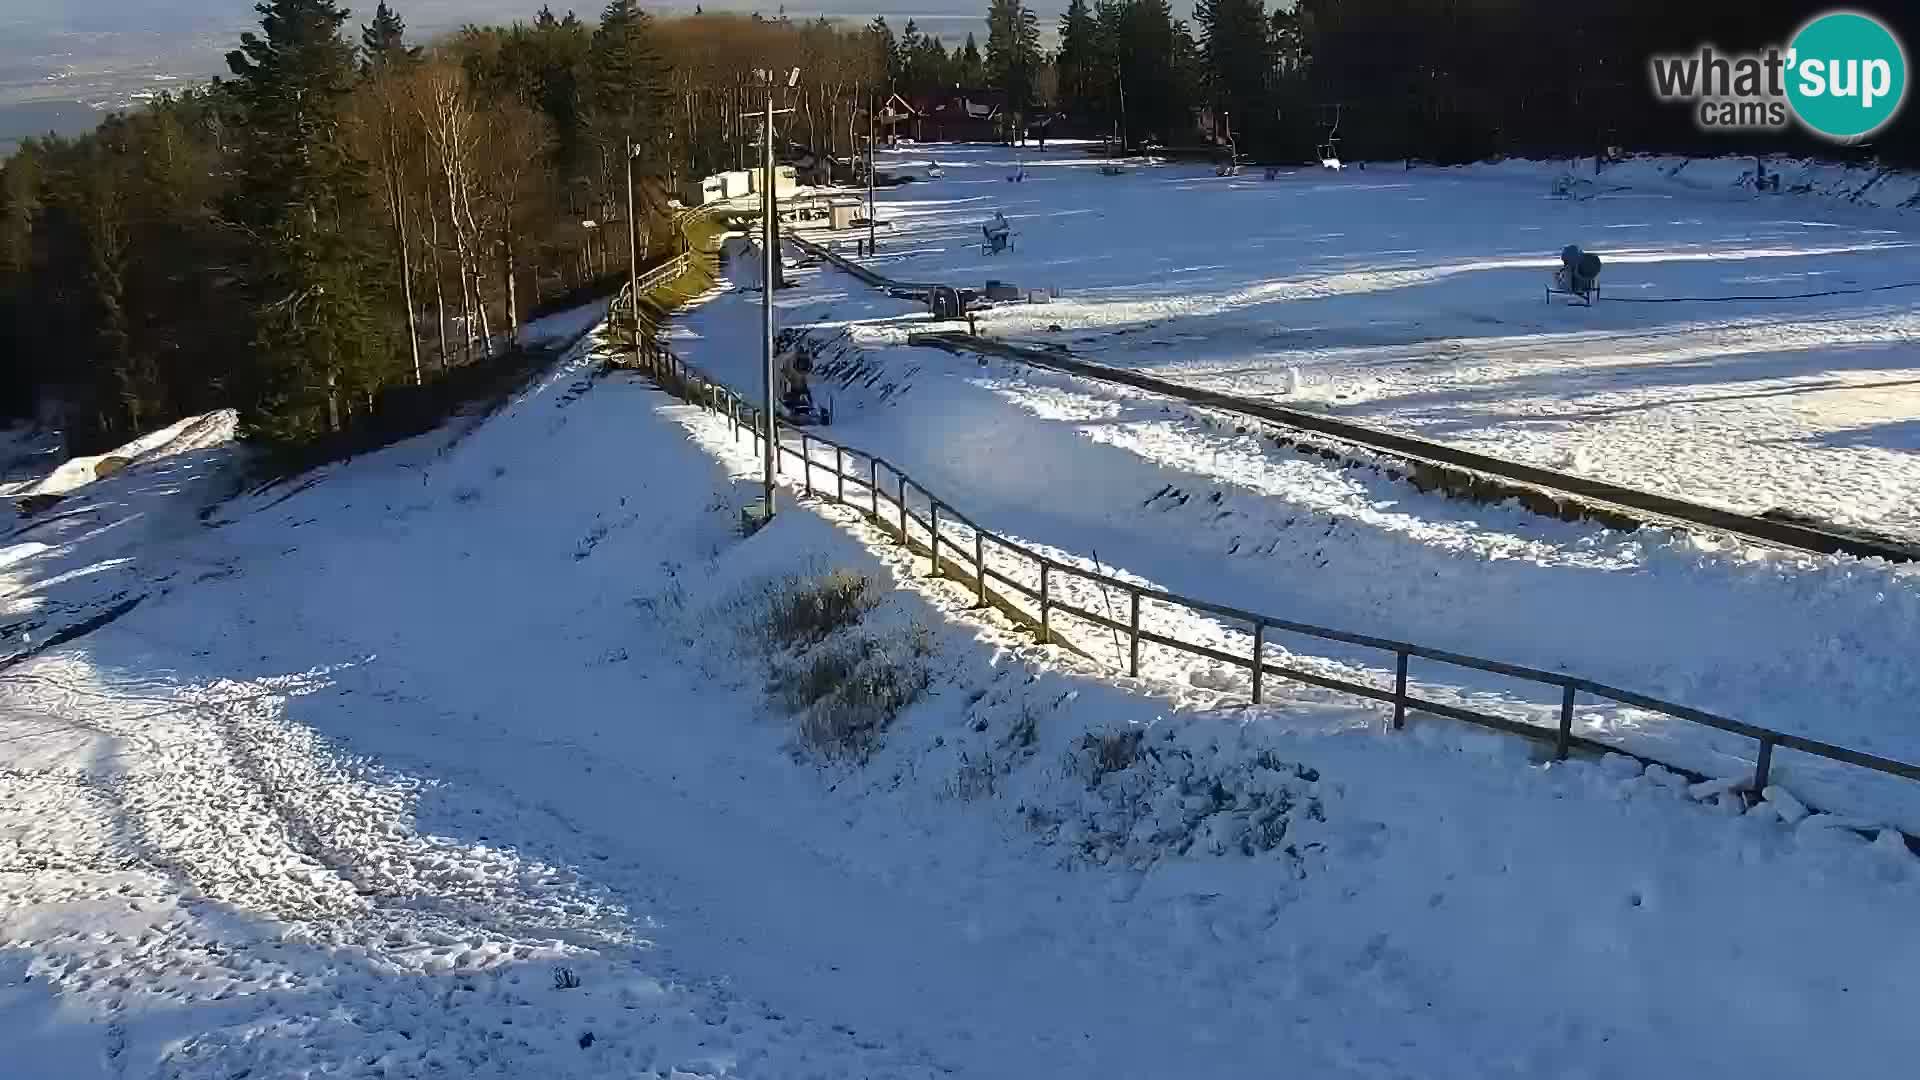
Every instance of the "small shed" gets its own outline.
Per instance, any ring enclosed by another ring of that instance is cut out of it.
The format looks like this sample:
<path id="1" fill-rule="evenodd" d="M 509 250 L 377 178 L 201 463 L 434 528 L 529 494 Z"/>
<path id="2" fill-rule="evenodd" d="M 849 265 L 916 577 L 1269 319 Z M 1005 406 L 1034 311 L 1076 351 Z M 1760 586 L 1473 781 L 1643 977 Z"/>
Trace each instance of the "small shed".
<path id="1" fill-rule="evenodd" d="M 798 187 L 797 171 L 793 165 L 777 165 L 774 170 L 776 194 L 782 196 L 791 195 Z M 749 187 L 752 192 L 759 193 L 764 191 L 764 169 L 754 168 L 747 171 L 749 178 Z"/>
<path id="2" fill-rule="evenodd" d="M 696 207 L 719 201 L 725 198 L 725 183 L 721 176 L 716 175 L 697 180 L 690 180 L 683 184 L 681 196 L 686 206 Z"/>
<path id="3" fill-rule="evenodd" d="M 846 199 L 838 199 L 829 204 L 829 227 L 836 231 L 851 228 L 860 223 L 862 206 L 858 200 Z"/>

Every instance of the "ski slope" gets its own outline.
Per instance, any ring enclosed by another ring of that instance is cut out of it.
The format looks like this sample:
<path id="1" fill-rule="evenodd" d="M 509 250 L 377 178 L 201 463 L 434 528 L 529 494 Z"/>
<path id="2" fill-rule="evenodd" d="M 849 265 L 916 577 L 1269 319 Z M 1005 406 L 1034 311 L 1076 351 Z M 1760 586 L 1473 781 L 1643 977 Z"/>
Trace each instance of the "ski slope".
<path id="1" fill-rule="evenodd" d="M 286 486 L 218 502 L 197 532 L 102 552 L 152 593 L 145 604 L 82 639 L 0 671 L 0 1031 L 10 1075 L 71 1078 L 385 1075 L 733 1077 L 1238 1077 L 1285 1069 L 1315 1076 L 1899 1075 L 1920 1044 L 1902 1017 L 1920 971 L 1908 925 L 1920 864 L 1890 832 L 1873 842 L 1813 817 L 1790 824 L 1620 758 L 1541 768 L 1515 742 L 1428 724 L 1385 738 L 1364 711 L 1280 688 L 1263 710 L 1211 709 L 1202 688 L 1117 680 L 967 610 L 959 589 L 923 579 L 842 512 L 793 505 L 749 540 L 733 527 L 755 490 L 753 453 L 718 420 L 607 373 L 585 346 L 474 430 L 435 433 Z M 745 616 L 771 583 L 831 567 L 865 572 L 890 590 L 868 620 L 881 635 L 921 633 L 932 684 L 863 764 L 812 762 L 796 751 L 793 718 L 771 702 Z M 193 519 L 220 492 L 183 487 L 173 519 Z M 82 563 L 112 528 L 70 538 L 63 559 Z M 8 551 L 26 573 L 49 553 Z"/>
<path id="2" fill-rule="evenodd" d="M 1006 180 L 1020 167 L 1011 148 L 928 146 L 881 157 L 882 166 L 920 176 L 937 159 L 945 176 L 880 192 L 882 267 L 893 278 L 979 285 L 991 278 L 1061 293 L 1051 305 L 1005 305 L 981 316 L 981 332 L 1036 343 L 1059 343 L 1087 356 L 1212 390 L 1275 398 L 1477 450 L 1750 512 L 1779 508 L 1909 536 L 1920 535 L 1920 385 L 1911 368 L 1920 308 L 1915 219 L 1898 210 L 1916 190 L 1912 177 L 1779 163 L 1788 192 L 1754 195 L 1750 161 L 1633 161 L 1593 174 L 1591 161 L 1567 167 L 1532 163 L 1405 171 L 1400 165 L 1218 177 L 1202 164 L 1132 165 L 1125 176 L 1100 176 L 1098 160 L 1073 147 L 1026 153 L 1024 182 Z M 1545 303 L 1542 286 L 1568 243 L 1603 255 L 1602 302 L 1592 309 Z M 999 257 L 981 253 L 980 224 L 999 209 L 1015 224 L 1015 251 Z M 1577 198 L 1554 198 L 1554 180 L 1570 175 Z M 1726 299 L 1833 292 L 1803 299 Z"/>

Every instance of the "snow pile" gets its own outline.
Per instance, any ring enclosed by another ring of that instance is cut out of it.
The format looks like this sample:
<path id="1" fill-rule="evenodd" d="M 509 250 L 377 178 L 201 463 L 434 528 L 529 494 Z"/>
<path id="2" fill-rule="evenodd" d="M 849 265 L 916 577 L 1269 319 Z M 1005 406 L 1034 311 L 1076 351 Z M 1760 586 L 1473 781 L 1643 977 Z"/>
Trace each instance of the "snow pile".
<path id="1" fill-rule="evenodd" d="M 68 459 L 43 478 L 15 493 L 22 495 L 61 495 L 126 469 L 148 465 L 163 458 L 217 448 L 232 442 L 237 434 L 238 419 L 235 409 L 223 409 L 183 419 L 130 441 L 104 454 L 80 456 Z"/>
<path id="2" fill-rule="evenodd" d="M 1556 162 L 1514 160 L 1452 168 L 1448 171 L 1466 174 L 1533 175 L 1555 171 L 1575 188 L 1590 193 L 1620 193 L 1630 191 L 1662 191 L 1772 198 L 1784 197 L 1883 210 L 1902 210 L 1920 207 L 1920 174 L 1870 163 L 1850 164 L 1774 155 L 1762 158 L 1769 180 L 1779 177 L 1779 191 L 1756 191 L 1758 170 L 1754 156 L 1697 158 L 1669 155 L 1634 155 L 1624 159 L 1604 162 L 1596 172 L 1593 157 Z"/>
<path id="3" fill-rule="evenodd" d="M 12 496 L 41 479 L 51 466 L 46 463 L 60 454 L 61 440 L 58 431 L 36 424 L 23 423 L 0 429 L 0 496 Z"/>
<path id="4" fill-rule="evenodd" d="M 592 302 L 527 322 L 520 329 L 518 343 L 530 347 L 549 347 L 567 343 L 593 328 L 605 319 L 608 306 L 606 302 Z"/>
<path id="5" fill-rule="evenodd" d="M 148 465 L 166 457 L 219 448 L 231 443 L 240 428 L 240 415 L 233 409 L 216 409 L 210 413 L 183 418 L 162 429 L 153 430 L 104 454 L 86 454 L 68 459 L 38 479 L 18 484 L 9 492 L 10 496 L 59 496 L 128 469 Z"/>

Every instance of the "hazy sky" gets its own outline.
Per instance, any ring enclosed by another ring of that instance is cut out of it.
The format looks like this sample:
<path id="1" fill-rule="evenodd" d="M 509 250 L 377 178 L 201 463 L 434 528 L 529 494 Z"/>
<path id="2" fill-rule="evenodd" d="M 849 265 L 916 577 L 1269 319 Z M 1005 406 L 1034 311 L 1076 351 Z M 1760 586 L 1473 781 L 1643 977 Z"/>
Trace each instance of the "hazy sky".
<path id="1" fill-rule="evenodd" d="M 255 22 L 252 0 L 0 0 L 0 20 L 79 30 L 181 30 Z M 864 11 L 844 0 L 798 0 L 784 6 L 791 16 L 822 14 L 863 22 L 880 12 L 903 26 L 907 16 L 945 15 L 958 19 L 983 20 L 987 0 L 882 0 Z M 423 29 L 454 26 L 470 21 L 500 21 L 526 17 L 539 8 L 539 0 L 389 0 L 409 24 Z M 596 13 L 605 0 L 561 0 L 552 4 L 556 11 L 574 10 L 584 18 Z M 704 6 L 712 10 L 777 11 L 780 5 L 721 0 Z M 1033 5 L 1043 24 L 1050 28 L 1065 5 L 1064 0 L 1044 0 Z M 355 19 L 368 18 L 377 0 L 347 1 Z M 651 10 L 692 9 L 694 3 L 642 4 Z"/>

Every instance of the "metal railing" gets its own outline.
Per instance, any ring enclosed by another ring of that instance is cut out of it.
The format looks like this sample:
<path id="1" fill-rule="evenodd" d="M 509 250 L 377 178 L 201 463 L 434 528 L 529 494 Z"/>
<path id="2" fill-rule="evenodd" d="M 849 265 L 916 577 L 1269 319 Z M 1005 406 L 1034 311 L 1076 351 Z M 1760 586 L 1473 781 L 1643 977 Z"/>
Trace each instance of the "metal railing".
<path id="1" fill-rule="evenodd" d="M 624 284 L 609 305 L 609 319 L 615 325 L 622 325 L 631 320 L 636 283 L 641 296 L 679 277 L 693 266 L 691 253 L 683 253 L 639 274 L 636 280 Z"/>
<path id="2" fill-rule="evenodd" d="M 1751 739 L 1758 745 L 1749 790 L 1758 793 L 1767 788 L 1775 749 L 1783 748 L 1905 779 L 1920 781 L 1920 766 L 1761 727 L 1576 676 L 1481 658 L 1407 642 L 1284 619 L 1148 587 L 1054 558 L 986 530 L 886 460 L 801 429 L 792 429 L 798 449 L 775 428 L 776 468 L 784 472 L 790 459 L 798 459 L 803 493 L 856 509 L 911 552 L 928 556 L 931 574 L 951 577 L 974 588 L 979 606 L 993 606 L 1037 631 L 1040 642 L 1063 644 L 1092 659 L 1093 653 L 1066 640 L 1056 631 L 1060 615 L 1127 637 L 1127 674 L 1138 677 L 1142 644 L 1154 645 L 1244 669 L 1251 675 L 1251 703 L 1262 704 L 1269 675 L 1391 705 L 1393 728 L 1402 728 L 1408 710 L 1446 717 L 1550 743 L 1556 758 L 1564 759 L 1573 748 L 1626 754 L 1648 761 L 1647 756 L 1573 733 L 1577 697 L 1583 694 Z M 1408 689 L 1408 663 L 1415 658 L 1559 689 L 1558 725 L 1549 727 L 1417 696 Z M 767 431 L 766 417 L 743 397 L 689 365 L 664 346 L 653 344 L 641 350 L 641 367 L 667 392 L 727 417 L 735 440 L 749 433 L 757 450 Z M 1281 631 L 1378 651 L 1393 656 L 1395 676 L 1392 690 L 1268 660 L 1269 631 Z M 1254 647 L 1245 656 L 1142 627 L 1143 603 L 1214 616 L 1246 628 Z M 1078 581 L 1126 597 L 1126 616 L 1095 611 L 1064 598 L 1061 586 Z M 1037 586 L 993 565 L 992 554 L 1034 569 Z M 1037 606 L 1037 616 L 993 587 L 995 582 Z M 1697 770 L 1667 766 L 1684 775 L 1705 780 Z M 911 506 L 915 492 L 927 510 L 923 516 Z M 830 452 L 817 461 L 816 448 Z"/>
<path id="3" fill-rule="evenodd" d="M 615 326 L 626 325 L 632 318 L 635 289 L 643 296 L 694 268 L 695 253 L 689 250 L 639 273 L 636 279 L 624 284 L 609 303 L 609 322 Z M 672 232 L 687 243 L 687 226 L 698 217 L 733 212 L 723 205 L 709 205 L 684 209 L 676 213 L 672 220 Z"/>

